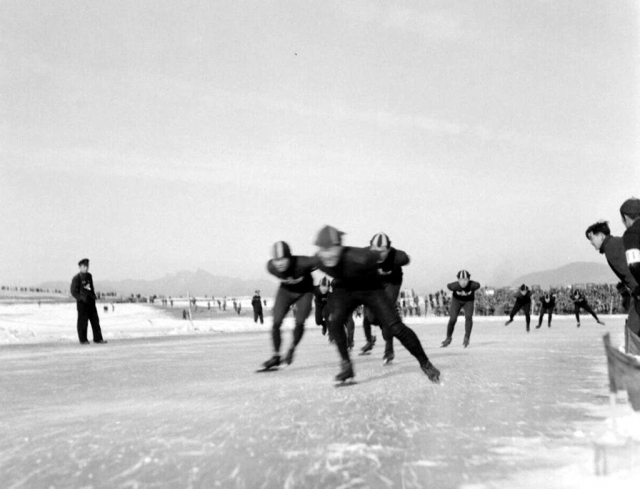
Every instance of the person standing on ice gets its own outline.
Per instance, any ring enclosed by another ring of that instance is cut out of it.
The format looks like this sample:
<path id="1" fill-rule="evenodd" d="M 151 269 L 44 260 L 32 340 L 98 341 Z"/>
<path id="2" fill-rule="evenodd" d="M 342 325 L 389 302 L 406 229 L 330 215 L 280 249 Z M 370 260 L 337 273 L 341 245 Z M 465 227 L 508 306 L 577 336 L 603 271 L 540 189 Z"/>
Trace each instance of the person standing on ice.
<path id="1" fill-rule="evenodd" d="M 410 261 L 409 257 L 406 253 L 391 246 L 391 242 L 388 236 L 384 233 L 378 233 L 372 237 L 370 244 L 370 249 L 378 252 L 381 260 L 378 264 L 377 271 L 386 293 L 393 304 L 397 303 L 403 279 L 403 274 L 402 267 L 408 265 Z M 375 342 L 375 338 L 371 333 L 371 324 L 380 324 L 378 319 L 370 308 L 365 307 L 364 311 L 363 326 L 364 331 L 367 342 L 362 349 L 362 353 L 366 353 L 372 349 Z M 385 331 L 383 330 L 383 337 L 385 341 L 385 350 L 383 360 L 385 365 L 389 364 L 394 358 L 393 336 L 385 336 Z"/>
<path id="2" fill-rule="evenodd" d="M 317 268 L 317 261 L 314 257 L 298 256 L 293 256 L 288 244 L 283 241 L 277 241 L 273 246 L 273 258 L 267 262 L 267 270 L 281 281 L 276 296 L 272 312 L 273 319 L 272 338 L 274 353 L 272 357 L 262 365 L 265 370 L 271 369 L 280 365 L 281 327 L 284 318 L 291 307 L 297 305 L 294 315 L 295 321 L 295 327 L 293 333 L 293 341 L 283 361 L 288 365 L 292 363 L 295 350 L 304 333 L 304 324 L 311 311 L 311 307 L 313 296 L 313 280 L 311 272 Z"/>
<path id="3" fill-rule="evenodd" d="M 447 336 L 440 347 L 447 347 L 451 342 L 454 329 L 460 310 L 464 309 L 465 321 L 465 335 L 463 341 L 463 345 L 465 348 L 469 345 L 470 337 L 473 325 L 473 317 L 475 293 L 480 287 L 479 282 L 471 281 L 469 272 L 465 270 L 460 270 L 457 274 L 457 281 L 448 284 L 447 288 L 453 292 L 449 312 L 449 321 L 447 327 Z"/>
<path id="4" fill-rule="evenodd" d="M 92 276 L 88 271 L 89 267 L 89 259 L 85 258 L 78 262 L 80 272 L 73 277 L 70 288 L 70 292 L 77 302 L 77 331 L 80 344 L 86 345 L 89 344 L 87 336 L 88 321 L 91 323 L 93 338 L 94 343 L 101 344 L 108 343 L 103 338 L 96 306 L 96 295 L 94 286 Z"/>
<path id="5" fill-rule="evenodd" d="M 625 201 L 620 208 L 621 217 L 626 230 L 623 236 L 623 241 L 628 268 L 637 283 L 640 283 L 640 200 L 636 198 L 632 198 Z M 631 290 L 629 316 L 627 322 L 627 327 L 637 335 L 640 335 L 640 287 L 637 287 Z"/>
<path id="6" fill-rule="evenodd" d="M 324 226 L 318 234 L 314 243 L 319 249 L 316 255 L 319 260 L 319 269 L 334 279 L 331 300 L 332 316 L 329 327 L 341 358 L 341 370 L 336 377 L 336 381 L 345 381 L 355 376 L 349 353 L 346 334 L 343 326 L 359 304 L 372 309 L 386 334 L 397 338 L 403 345 L 418 361 L 422 370 L 432 382 L 439 383 L 440 372 L 429 360 L 415 332 L 403 323 L 394 304 L 386 294 L 378 271 L 378 265 L 380 261 L 380 253 L 369 248 L 342 247 L 342 232 L 331 226 Z"/>
<path id="7" fill-rule="evenodd" d="M 580 309 L 584 309 L 593 316 L 598 324 L 604 325 L 604 322 L 600 321 L 597 315 L 588 303 L 584 294 L 580 290 L 576 289 L 571 295 L 574 306 L 574 311 L 577 322 L 577 327 L 580 328 L 580 314 L 579 316 Z"/>
<path id="8" fill-rule="evenodd" d="M 264 324 L 263 315 L 262 301 L 260 295 L 260 291 L 256 290 L 251 302 L 254 314 L 254 323 L 258 323 L 257 322 L 259 318 L 261 324 Z"/>
<path id="9" fill-rule="evenodd" d="M 531 291 L 527 285 L 522 284 L 518 290 L 515 295 L 515 303 L 511 311 L 509 316 L 509 320 L 505 323 L 505 327 L 506 326 L 513 322 L 515 316 L 520 309 L 523 309 L 525 315 L 526 323 L 526 331 L 529 332 L 530 330 L 530 322 L 531 300 Z"/>
<path id="10" fill-rule="evenodd" d="M 541 327 L 545 313 L 548 313 L 548 326 L 550 329 L 552 320 L 552 316 L 556 303 L 556 294 L 552 293 L 549 291 L 544 293 L 540 300 L 541 306 L 539 318 L 536 328 L 537 330 Z"/>

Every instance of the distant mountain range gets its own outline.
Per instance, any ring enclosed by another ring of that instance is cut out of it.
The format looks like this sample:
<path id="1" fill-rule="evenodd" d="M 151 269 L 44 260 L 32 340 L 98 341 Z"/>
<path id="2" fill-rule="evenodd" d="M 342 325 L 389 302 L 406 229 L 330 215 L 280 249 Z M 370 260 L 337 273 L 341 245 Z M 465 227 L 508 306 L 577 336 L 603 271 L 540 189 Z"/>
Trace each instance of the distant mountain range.
<path id="1" fill-rule="evenodd" d="M 221 297 L 226 296 L 252 296 L 255 290 L 260 290 L 262 296 L 273 297 L 278 285 L 276 280 L 271 281 L 263 279 L 253 280 L 245 280 L 236 278 L 213 275 L 201 268 L 194 272 L 186 271 L 177 272 L 155 280 L 130 280 L 112 281 L 100 280 L 99 277 L 94 277 L 94 284 L 97 291 L 104 293 L 115 292 L 123 296 L 139 294 L 146 296 L 155 294 L 159 295 L 186 296 L 187 292 L 192 295 Z M 70 282 L 55 281 L 41 284 L 40 287 L 44 289 L 61 289 L 65 292 L 69 290 Z"/>
<path id="2" fill-rule="evenodd" d="M 101 292 L 115 292 L 121 295 L 139 294 L 146 296 L 154 294 L 161 295 L 185 296 L 188 292 L 193 295 L 204 296 L 248 296 L 253 294 L 255 290 L 260 290 L 263 297 L 274 297 L 279 281 L 265 279 L 247 280 L 222 276 L 215 276 L 204 270 L 199 269 L 194 272 L 183 271 L 153 280 L 133 280 L 107 281 L 94 277 L 96 289 Z M 591 262 L 576 262 L 554 269 L 530 273 L 519 277 L 511 282 L 510 286 L 518 286 L 524 283 L 528 285 L 538 285 L 544 288 L 551 286 L 559 286 L 571 284 L 602 283 L 617 283 L 617 278 L 606 264 Z M 70 282 L 55 281 L 44 283 L 39 286 L 44 289 L 68 291 Z M 406 287 L 414 287 L 411 283 L 406 283 Z M 420 293 L 425 291 L 415 289 Z"/>
<path id="3" fill-rule="evenodd" d="M 512 281 L 511 286 L 518 286 L 522 284 L 533 285 L 538 285 L 544 288 L 551 286 L 562 286 L 572 284 L 603 283 L 617 283 L 618 279 L 607 264 L 603 263 L 587 262 L 576 262 L 554 269 L 531 273 L 522 276 Z"/>

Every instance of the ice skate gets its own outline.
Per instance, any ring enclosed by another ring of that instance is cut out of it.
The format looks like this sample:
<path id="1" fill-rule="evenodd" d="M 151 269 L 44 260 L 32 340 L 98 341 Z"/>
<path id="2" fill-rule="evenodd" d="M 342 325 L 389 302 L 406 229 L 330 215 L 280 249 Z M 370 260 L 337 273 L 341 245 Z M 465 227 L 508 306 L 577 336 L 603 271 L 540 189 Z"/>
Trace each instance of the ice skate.
<path id="1" fill-rule="evenodd" d="M 538 324 L 536 327 L 536 329 L 540 329 L 542 325 L 543 324 Z"/>
<path id="2" fill-rule="evenodd" d="M 369 341 L 362 347 L 361 352 L 360 354 L 363 355 L 367 354 L 372 350 L 374 346 L 376 341 L 376 337 L 374 336 L 373 336 L 371 341 Z"/>
<path id="3" fill-rule="evenodd" d="M 257 370 L 257 372 L 262 372 L 274 370 L 280 365 L 280 356 L 275 354 L 272 358 L 267 361 L 263 363 L 263 365 L 261 369 Z"/>
<path id="4" fill-rule="evenodd" d="M 603 321 L 599 320 L 597 320 L 597 324 L 601 325 L 605 325 L 605 323 Z"/>
<path id="5" fill-rule="evenodd" d="M 394 359 L 395 357 L 394 353 L 388 353 L 387 355 L 386 353 L 383 359 L 383 365 L 390 365 Z"/>
<path id="6" fill-rule="evenodd" d="M 505 326 L 507 326 L 513 322 L 513 318 L 512 320 L 511 318 L 505 322 Z"/>
<path id="7" fill-rule="evenodd" d="M 465 348 L 469 346 L 469 344 L 470 338 L 466 336 L 465 335 L 463 342 L 463 347 Z"/>
<path id="8" fill-rule="evenodd" d="M 447 347 L 452 342 L 452 338 L 450 337 L 448 337 L 442 342 L 441 347 L 442 348 Z"/>
<path id="9" fill-rule="evenodd" d="M 292 346 L 288 351 L 284 359 L 284 363 L 285 362 L 287 366 L 292 364 L 291 363 L 293 362 L 294 354 L 294 349 Z"/>
<path id="10" fill-rule="evenodd" d="M 440 380 L 440 371 L 427 360 L 427 362 L 421 365 L 422 371 L 428 376 L 429 380 L 434 383 L 439 384 Z"/>
<path id="11" fill-rule="evenodd" d="M 343 360 L 341 364 L 341 371 L 336 375 L 335 380 L 338 382 L 344 382 L 350 379 L 356 377 L 351 363 L 349 360 Z"/>
<path id="12" fill-rule="evenodd" d="M 578 322 L 576 326 L 578 328 L 580 328 L 581 324 Z"/>

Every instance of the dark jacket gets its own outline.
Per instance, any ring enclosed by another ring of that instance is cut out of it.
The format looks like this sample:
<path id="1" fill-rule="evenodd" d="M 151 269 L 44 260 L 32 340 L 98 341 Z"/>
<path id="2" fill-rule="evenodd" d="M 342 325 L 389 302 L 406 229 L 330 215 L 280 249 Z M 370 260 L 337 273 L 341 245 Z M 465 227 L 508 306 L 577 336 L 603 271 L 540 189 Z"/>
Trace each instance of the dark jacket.
<path id="1" fill-rule="evenodd" d="M 625 246 L 622 237 L 606 236 L 600 249 L 600 253 L 604 254 L 607 261 L 611 269 L 620 280 L 630 291 L 634 291 L 638 289 L 638 283 L 630 271 L 627 262 L 625 255 Z"/>
<path id="2" fill-rule="evenodd" d="M 258 295 L 254 295 L 252 299 L 251 304 L 255 312 L 262 312 L 262 300 L 260 296 Z"/>
<path id="3" fill-rule="evenodd" d="M 453 282 L 448 284 L 447 288 L 453 292 L 453 297 L 460 301 L 464 302 L 473 301 L 475 297 L 475 291 L 480 288 L 480 283 L 470 280 L 466 287 L 462 288 L 458 281 Z"/>
<path id="4" fill-rule="evenodd" d="M 521 290 L 522 289 L 518 289 L 514 296 L 517 302 L 524 304 L 530 303 L 531 301 L 531 290 L 527 287 L 524 295 Z"/>
<path id="5" fill-rule="evenodd" d="M 402 267 L 408 264 L 410 260 L 408 255 L 403 251 L 391 247 L 387 256 L 383 262 L 378 264 L 378 272 L 383 283 L 383 284 L 402 285 L 403 275 Z"/>
<path id="6" fill-rule="evenodd" d="M 271 259 L 267 264 L 267 270 L 281 281 L 280 287 L 295 293 L 304 293 L 313 291 L 313 280 L 311 272 L 318 267 L 318 261 L 317 257 L 293 256 L 289 260 L 289 267 L 283 272 L 278 272 Z"/>
<path id="7" fill-rule="evenodd" d="M 549 309 L 553 309 L 555 306 L 556 300 L 556 296 L 555 294 L 551 294 L 548 301 L 543 294 L 543 296 L 541 296 L 540 301 L 543 308 Z"/>
<path id="8" fill-rule="evenodd" d="M 332 286 L 334 289 L 361 290 L 371 290 L 383 288 L 383 284 L 378 271 L 378 261 L 380 257 L 379 252 L 366 248 L 343 247 L 341 253 L 338 263 L 333 267 L 326 267 L 319 260 L 318 268 L 333 278 Z"/>
<path id="9" fill-rule="evenodd" d="M 73 277 L 70 288 L 70 291 L 73 297 L 79 302 L 95 302 L 96 298 L 95 289 L 93 283 L 92 276 L 89 272 L 85 273 L 80 272 Z"/>
<path id="10" fill-rule="evenodd" d="M 632 226 L 627 229 L 623 235 L 623 240 L 627 264 L 630 271 L 636 282 L 640 284 L 640 218 L 634 222 Z M 640 291 L 638 287 L 631 291 L 636 297 L 640 296 Z"/>

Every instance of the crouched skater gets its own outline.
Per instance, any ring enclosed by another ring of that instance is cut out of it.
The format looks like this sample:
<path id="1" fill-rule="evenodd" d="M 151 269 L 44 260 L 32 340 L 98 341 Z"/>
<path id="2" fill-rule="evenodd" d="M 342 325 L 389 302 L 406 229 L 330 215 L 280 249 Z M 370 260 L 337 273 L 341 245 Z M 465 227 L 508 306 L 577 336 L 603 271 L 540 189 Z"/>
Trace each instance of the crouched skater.
<path id="1" fill-rule="evenodd" d="M 280 279 L 280 285 L 276 295 L 275 302 L 272 310 L 273 322 L 272 328 L 273 356 L 263 364 L 263 370 L 268 370 L 279 366 L 281 361 L 280 357 L 281 339 L 281 325 L 289 309 L 295 304 L 295 324 L 292 343 L 284 359 L 285 364 L 290 365 L 293 361 L 295 349 L 299 343 L 304 333 L 304 324 L 311 311 L 313 295 L 313 281 L 311 273 L 316 267 L 317 259 L 313 257 L 297 256 L 292 255 L 289 245 L 283 241 L 277 241 L 273 247 L 273 257 L 267 264 L 267 268 L 270 273 Z"/>
<path id="2" fill-rule="evenodd" d="M 318 233 L 315 244 L 319 248 L 317 255 L 319 260 L 318 268 L 328 275 L 334 278 L 332 295 L 330 300 L 332 313 L 330 324 L 331 333 L 335 340 L 341 359 L 341 369 L 336 377 L 336 381 L 345 381 L 355 376 L 349 353 L 346 334 L 343 325 L 359 304 L 370 308 L 379 320 L 384 332 L 397 338 L 406 349 L 417 359 L 422 370 L 432 382 L 439 383 L 440 372 L 429 360 L 415 332 L 403 324 L 394 305 L 385 292 L 378 270 L 380 259 L 380 252 L 366 248 L 342 247 L 342 233 L 332 226 L 326 226 Z"/>

